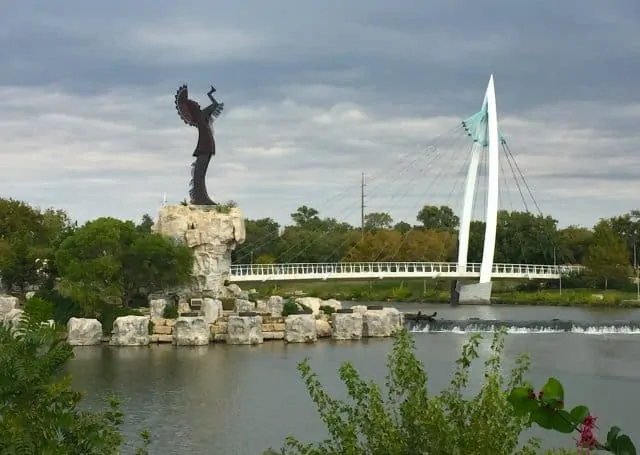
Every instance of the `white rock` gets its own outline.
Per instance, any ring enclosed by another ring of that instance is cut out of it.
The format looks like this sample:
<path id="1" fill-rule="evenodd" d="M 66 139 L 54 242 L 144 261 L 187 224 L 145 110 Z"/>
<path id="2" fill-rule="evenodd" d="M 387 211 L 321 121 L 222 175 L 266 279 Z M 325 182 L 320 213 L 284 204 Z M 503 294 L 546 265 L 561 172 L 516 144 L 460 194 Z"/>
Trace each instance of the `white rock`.
<path id="1" fill-rule="evenodd" d="M 22 309 L 12 308 L 8 313 L 4 314 L 2 322 L 6 326 L 13 330 L 17 329 L 19 325 L 24 312 Z"/>
<path id="2" fill-rule="evenodd" d="M 281 317 L 284 305 L 284 301 L 283 297 L 275 295 L 270 297 L 267 302 L 267 306 L 270 312 L 272 317 Z"/>
<path id="3" fill-rule="evenodd" d="M 228 213 L 220 213 L 215 206 L 208 207 L 196 206 L 170 205 L 161 208 L 154 230 L 186 244 L 194 251 L 195 260 L 192 274 L 195 280 L 193 288 L 195 292 L 202 293 L 207 292 L 219 297 L 224 291 L 224 281 L 230 277 L 231 253 L 234 248 L 245 241 L 246 234 L 242 212 L 237 208 L 231 208 Z"/>
<path id="4" fill-rule="evenodd" d="M 387 324 L 391 329 L 392 333 L 403 328 L 404 324 L 404 313 L 395 308 L 384 308 L 383 311 L 386 315 L 387 319 Z"/>
<path id="5" fill-rule="evenodd" d="M 250 301 L 244 299 L 240 299 L 238 298 L 236 299 L 235 300 L 234 307 L 234 311 L 236 314 L 242 312 L 250 312 L 254 311 L 255 307 L 254 303 Z"/>
<path id="6" fill-rule="evenodd" d="M 330 326 L 329 322 L 323 319 L 318 319 L 315 321 L 316 327 L 317 337 L 322 338 L 331 337 L 332 331 L 331 324 Z"/>
<path id="7" fill-rule="evenodd" d="M 288 343 L 314 343 L 317 339 L 316 320 L 312 314 L 299 314 L 295 315 L 290 315 L 285 318 L 285 323 L 284 340 Z"/>
<path id="8" fill-rule="evenodd" d="M 363 328 L 363 315 L 360 313 L 332 313 L 332 338 L 336 340 L 354 340 L 362 338 Z"/>
<path id="9" fill-rule="evenodd" d="M 249 292 L 244 291 L 236 284 L 231 284 L 225 287 L 227 292 L 226 292 L 229 296 L 233 298 L 237 298 L 247 300 L 249 297 Z"/>
<path id="10" fill-rule="evenodd" d="M 214 323 L 222 316 L 223 312 L 222 302 L 220 300 L 209 298 L 203 298 L 202 309 L 204 316 L 205 321 L 210 324 Z"/>
<path id="11" fill-rule="evenodd" d="M 102 328 L 102 324 L 97 319 L 79 318 L 71 317 L 67 323 L 67 342 L 73 346 L 84 346 L 97 345 L 101 344 L 103 335 Z"/>
<path id="12" fill-rule="evenodd" d="M 187 313 L 191 311 L 191 309 L 189 303 L 181 300 L 178 304 L 178 314 Z"/>
<path id="13" fill-rule="evenodd" d="M 265 313 L 270 313 L 270 311 L 266 301 L 265 300 L 257 299 L 255 305 L 256 306 L 255 311 L 257 312 L 267 314 Z"/>
<path id="14" fill-rule="evenodd" d="M 262 319 L 260 315 L 252 316 L 243 316 L 231 315 L 228 320 L 226 340 L 227 344 L 240 345 L 250 345 L 263 343 L 262 328 Z"/>
<path id="15" fill-rule="evenodd" d="M 354 313 L 359 313 L 363 314 L 367 312 L 367 306 L 363 305 L 356 305 L 351 307 Z"/>
<path id="16" fill-rule="evenodd" d="M 314 315 L 317 315 L 320 311 L 320 307 L 323 303 L 322 299 L 314 297 L 300 297 L 295 299 L 295 302 L 302 310 L 304 305 L 312 310 Z"/>
<path id="17" fill-rule="evenodd" d="M 0 319 L 2 318 L 18 306 L 18 298 L 11 296 L 0 296 Z"/>
<path id="18" fill-rule="evenodd" d="M 210 341 L 210 327 L 204 317 L 179 317 L 174 325 L 173 330 L 174 343 L 178 346 L 197 346 L 208 345 Z"/>
<path id="19" fill-rule="evenodd" d="M 145 346 L 149 344 L 150 340 L 149 329 L 149 318 L 142 316 L 129 315 L 116 318 L 113 324 L 113 329 L 110 344 L 116 346 Z"/>
<path id="20" fill-rule="evenodd" d="M 321 305 L 323 306 L 327 306 L 331 307 L 335 310 L 342 309 L 342 303 L 339 301 L 335 299 L 330 299 L 322 301 Z"/>
<path id="21" fill-rule="evenodd" d="M 25 300 L 29 300 L 35 296 L 35 291 L 29 291 L 25 293 Z"/>
<path id="22" fill-rule="evenodd" d="M 151 319 L 159 319 L 164 317 L 163 312 L 165 308 L 168 304 L 166 299 L 153 299 L 149 301 L 150 315 Z"/>

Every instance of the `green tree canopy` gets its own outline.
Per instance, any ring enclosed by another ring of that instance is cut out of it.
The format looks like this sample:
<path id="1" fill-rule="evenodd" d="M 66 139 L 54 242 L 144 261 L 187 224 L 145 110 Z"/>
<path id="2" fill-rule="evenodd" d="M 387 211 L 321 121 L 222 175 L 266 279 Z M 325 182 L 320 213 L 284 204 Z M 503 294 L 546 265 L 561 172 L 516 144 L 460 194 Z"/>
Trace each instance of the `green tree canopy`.
<path id="1" fill-rule="evenodd" d="M 58 287 L 61 293 L 72 298 L 83 306 L 87 314 L 95 314 L 100 313 L 102 306 L 108 303 L 127 306 L 135 294 L 144 290 L 148 293 L 163 290 L 170 286 L 186 283 L 189 279 L 193 258 L 191 250 L 184 245 L 176 244 L 170 239 L 154 233 L 142 232 L 130 221 L 125 222 L 112 218 L 100 218 L 85 224 L 65 240 L 57 251 L 55 257 L 60 276 Z"/>
<path id="2" fill-rule="evenodd" d="M 393 224 L 393 220 L 391 216 L 387 213 L 381 212 L 372 212 L 366 214 L 364 218 L 364 226 L 365 230 L 370 231 L 382 229 L 387 229 L 391 228 Z"/>
<path id="3" fill-rule="evenodd" d="M 426 205 L 417 213 L 417 220 L 423 224 L 424 228 L 434 230 L 439 230 L 449 232 L 454 232 L 459 227 L 460 219 L 449 206 L 438 206 Z"/>
<path id="4" fill-rule="evenodd" d="M 584 264 L 588 269 L 590 275 L 594 278 L 603 281 L 606 290 L 609 280 L 614 279 L 624 280 L 630 276 L 630 267 L 627 249 L 624 240 L 619 237 L 615 232 L 608 221 L 603 220 L 595 226 L 593 236 L 593 241 L 588 249 L 584 260 Z"/>

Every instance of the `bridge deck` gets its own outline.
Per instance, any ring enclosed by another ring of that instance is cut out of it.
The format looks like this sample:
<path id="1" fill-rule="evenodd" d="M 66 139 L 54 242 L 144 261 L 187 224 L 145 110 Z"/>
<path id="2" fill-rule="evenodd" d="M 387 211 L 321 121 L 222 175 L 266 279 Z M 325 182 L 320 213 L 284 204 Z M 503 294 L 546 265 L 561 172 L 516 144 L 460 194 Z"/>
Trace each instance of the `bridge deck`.
<path id="1" fill-rule="evenodd" d="M 456 263 L 437 262 L 343 262 L 341 263 L 301 263 L 279 264 L 237 264 L 231 266 L 231 272 L 230 281 L 235 282 L 303 280 L 346 280 L 369 279 L 449 278 L 453 279 L 480 278 L 480 263 L 470 263 L 465 267 L 460 268 Z M 493 278 L 502 279 L 559 279 L 562 274 L 574 273 L 583 270 L 581 266 L 536 265 L 532 264 L 494 264 L 492 272 Z"/>

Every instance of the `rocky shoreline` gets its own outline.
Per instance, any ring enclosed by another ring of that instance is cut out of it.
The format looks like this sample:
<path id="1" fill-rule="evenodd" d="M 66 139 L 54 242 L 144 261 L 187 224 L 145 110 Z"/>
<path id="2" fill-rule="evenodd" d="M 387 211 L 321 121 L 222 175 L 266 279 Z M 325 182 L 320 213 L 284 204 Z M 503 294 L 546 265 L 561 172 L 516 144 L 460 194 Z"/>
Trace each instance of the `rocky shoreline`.
<path id="1" fill-rule="evenodd" d="M 370 337 L 389 337 L 404 324 L 403 314 L 396 309 L 379 306 L 355 306 L 349 309 L 342 309 L 341 302 L 307 297 L 296 299 L 299 313 L 283 316 L 284 298 L 274 295 L 266 301 L 252 302 L 237 298 L 233 311 L 224 311 L 220 300 L 203 298 L 200 312 L 185 312 L 175 319 L 160 317 L 167 303 L 161 299 L 151 301 L 149 316 L 124 316 L 115 319 L 111 336 L 102 336 L 102 326 L 97 319 L 71 318 L 67 325 L 67 341 L 74 346 L 98 345 L 104 343 L 114 346 L 143 346 L 168 343 L 178 346 L 201 346 L 213 343 L 224 343 L 234 345 L 255 345 L 274 340 L 280 340 L 286 343 L 315 343 L 318 339 L 355 340 Z"/>

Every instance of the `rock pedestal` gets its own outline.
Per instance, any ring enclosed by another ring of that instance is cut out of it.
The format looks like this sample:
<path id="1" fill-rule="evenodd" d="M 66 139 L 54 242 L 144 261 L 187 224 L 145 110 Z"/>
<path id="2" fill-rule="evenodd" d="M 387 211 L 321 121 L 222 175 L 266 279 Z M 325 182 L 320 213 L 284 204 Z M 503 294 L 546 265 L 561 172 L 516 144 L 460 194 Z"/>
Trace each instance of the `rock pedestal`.
<path id="1" fill-rule="evenodd" d="M 250 345 L 263 343 L 262 328 L 262 318 L 258 315 L 247 316 L 235 315 L 231 315 L 228 320 L 227 329 L 227 334 L 226 338 L 227 344 L 242 345 Z"/>
<path id="2" fill-rule="evenodd" d="M 113 329 L 110 344 L 116 346 L 145 346 L 150 343 L 149 326 L 149 319 L 144 316 L 135 316 L 131 315 L 116 318 L 113 324 Z"/>
<path id="3" fill-rule="evenodd" d="M 254 303 L 248 300 L 237 298 L 235 300 L 234 307 L 234 311 L 235 313 L 248 312 L 254 311 L 255 307 Z"/>
<path id="4" fill-rule="evenodd" d="M 386 308 L 379 310 L 369 310 L 363 313 L 363 337 L 389 337 L 402 326 L 402 321 L 401 314 L 396 308 Z"/>
<path id="5" fill-rule="evenodd" d="M 285 320 L 284 341 L 288 343 L 314 343 L 317 339 L 316 321 L 313 314 L 299 314 L 295 315 L 288 315 Z"/>
<path id="6" fill-rule="evenodd" d="M 67 342 L 73 346 L 88 346 L 101 344 L 103 334 L 102 333 L 102 324 L 96 319 L 75 318 L 73 317 L 67 321 Z"/>
<path id="7" fill-rule="evenodd" d="M 204 317 L 179 317 L 176 321 L 173 330 L 174 344 L 177 346 L 199 346 L 208 345 L 210 341 L 210 327 Z"/>
<path id="8" fill-rule="evenodd" d="M 352 313 L 332 313 L 332 339 L 337 340 L 354 340 L 361 339 L 363 334 L 363 314 L 354 312 Z"/>
<path id="9" fill-rule="evenodd" d="M 246 235 L 243 216 L 239 208 L 232 208 L 226 213 L 219 212 L 216 206 L 169 205 L 160 209 L 158 219 L 154 227 L 155 231 L 184 243 L 194 251 L 195 258 L 193 269 L 194 284 L 192 290 L 199 293 L 209 293 L 215 296 L 222 296 L 224 291 L 224 281 L 229 278 L 231 259 L 231 252 L 237 244 L 243 243 Z"/>
<path id="10" fill-rule="evenodd" d="M 163 318 L 163 314 L 164 310 L 168 304 L 166 299 L 153 299 L 149 301 L 150 313 L 151 319 L 158 319 Z"/>

